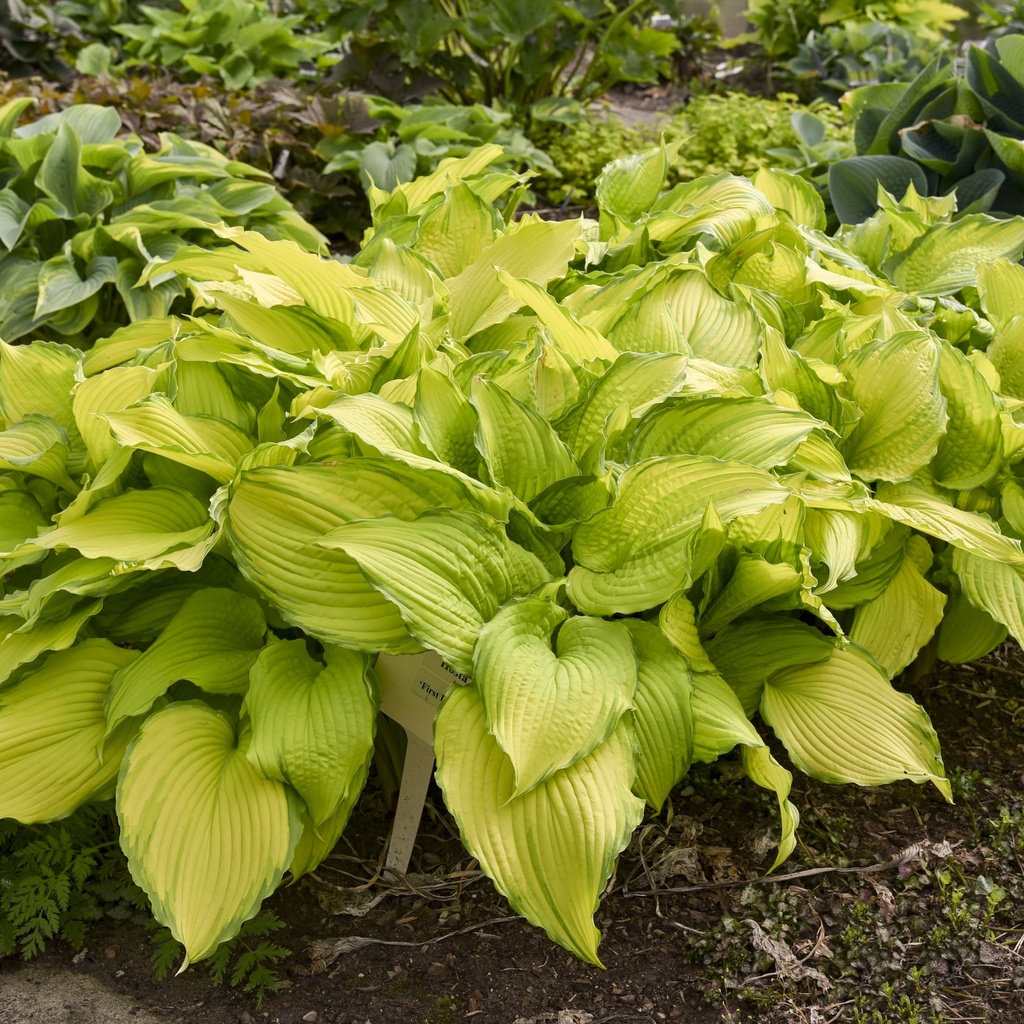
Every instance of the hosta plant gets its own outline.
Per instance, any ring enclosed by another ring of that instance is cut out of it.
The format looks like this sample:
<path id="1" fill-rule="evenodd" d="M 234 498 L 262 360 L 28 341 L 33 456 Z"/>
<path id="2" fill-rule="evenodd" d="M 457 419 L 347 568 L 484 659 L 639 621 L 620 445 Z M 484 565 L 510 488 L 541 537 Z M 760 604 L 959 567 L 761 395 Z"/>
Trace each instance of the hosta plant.
<path id="1" fill-rule="evenodd" d="M 970 45 L 961 74 L 941 56 L 934 59 L 910 82 L 893 82 L 861 87 L 844 97 L 844 109 L 854 118 L 857 155 L 837 162 L 830 170 L 830 192 L 835 209 L 844 223 L 859 223 L 878 209 L 875 199 L 879 184 L 889 192 L 902 193 L 911 182 L 919 194 L 945 196 L 955 192 L 959 213 L 992 212 L 1019 215 L 1024 213 L 1024 83 L 1024 35 L 1006 35 L 982 46 Z"/>
<path id="2" fill-rule="evenodd" d="M 225 223 L 248 227 L 270 237 L 294 240 L 313 250 L 326 241 L 277 192 L 268 174 L 224 157 L 213 148 L 163 132 L 157 152 L 148 152 L 137 136 L 121 134 L 121 120 L 115 109 L 81 103 L 19 126 L 19 118 L 30 110 L 33 100 L 25 96 L 0 106 L 0 338 L 10 343 L 27 335 L 64 338 L 81 345 L 132 320 L 167 314 L 186 287 L 175 277 L 138 284 L 143 269 L 153 258 L 170 258 L 180 247 L 224 245 L 213 229 Z"/>
<path id="3" fill-rule="evenodd" d="M 796 844 L 790 773 L 763 739 L 770 728 L 795 768 L 834 783 L 926 782 L 950 796 L 934 732 L 924 711 L 889 681 L 924 652 L 963 662 L 1024 631 L 1021 345 L 1024 223 L 965 216 L 912 196 L 836 240 L 823 235 L 823 205 L 810 185 L 779 172 L 705 178 L 662 192 L 670 157 L 661 147 L 610 165 L 597 184 L 600 220 L 507 219 L 525 183 L 492 167 L 501 150 L 486 146 L 392 192 L 371 190 L 375 222 L 357 259 L 344 265 L 240 228 L 218 229 L 235 247 L 181 249 L 147 267 L 142 283 L 175 274 L 193 283 L 196 315 L 139 321 L 81 351 L 48 340 L 0 348 L 0 488 L 3 590 L 0 611 L 0 816 L 27 822 L 59 819 L 83 803 L 115 794 L 122 841 L 134 876 L 192 961 L 211 956 L 281 881 L 313 869 L 338 840 L 367 776 L 380 697 L 375 656 L 436 651 L 458 675 L 434 721 L 438 780 L 467 848 L 519 912 L 581 958 L 598 962 L 595 909 L 618 856 L 649 807 L 657 811 L 694 761 L 712 761 L 738 745 L 746 774 L 779 798 L 779 864 Z"/>

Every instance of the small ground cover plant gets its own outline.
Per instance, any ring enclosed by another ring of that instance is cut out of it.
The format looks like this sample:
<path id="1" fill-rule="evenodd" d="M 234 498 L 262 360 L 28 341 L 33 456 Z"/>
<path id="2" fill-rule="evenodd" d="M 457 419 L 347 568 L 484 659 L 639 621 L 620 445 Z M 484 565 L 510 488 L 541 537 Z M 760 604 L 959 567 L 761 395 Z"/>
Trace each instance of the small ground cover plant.
<path id="1" fill-rule="evenodd" d="M 599 220 L 509 219 L 526 182 L 493 166 L 503 153 L 489 145 L 390 192 L 370 188 L 375 224 L 356 260 L 342 265 L 238 226 L 217 228 L 223 248 L 182 247 L 150 262 L 138 284 L 177 275 L 196 295 L 194 315 L 141 320 L 82 350 L 44 339 L 0 347 L 0 488 L 3 588 L 0 610 L 0 816 L 28 823 L 60 819 L 82 804 L 115 796 L 122 844 L 134 877 L 191 962 L 211 957 L 283 879 L 313 870 L 340 836 L 368 773 L 380 700 L 374 657 L 433 651 L 466 680 L 448 691 L 435 722 L 437 776 L 467 848 L 519 912 L 581 958 L 597 963 L 596 902 L 646 806 L 658 809 L 692 764 L 741 746 L 747 775 L 778 797 L 780 863 L 793 849 L 800 814 L 789 798 L 792 777 L 761 737 L 770 727 L 797 769 L 829 782 L 919 781 L 951 794 L 928 715 L 889 682 L 930 646 L 946 661 L 970 661 L 1024 630 L 1021 339 L 1024 225 L 976 214 L 953 220 L 954 202 L 890 196 L 871 220 L 827 238 L 822 203 L 810 184 L 780 172 L 703 178 L 662 191 L 671 156 L 662 146 L 609 165 L 598 183 Z"/>
<path id="2" fill-rule="evenodd" d="M 167 258 L 182 246 L 222 244 L 213 229 L 224 222 L 249 227 L 272 237 L 298 240 L 307 248 L 319 248 L 326 242 L 278 193 L 264 172 L 225 157 L 210 147 L 162 132 L 158 151 L 148 152 L 138 137 L 121 134 L 121 119 L 114 109 L 81 103 L 19 126 L 19 119 L 32 108 L 32 98 L 19 98 L 0 106 L 0 275 L 5 283 L 0 299 L 0 337 L 11 343 L 26 335 L 63 338 L 83 344 L 130 321 L 167 314 L 186 289 L 180 280 L 170 279 L 140 286 L 137 282 L 145 266 L 158 255 Z"/>

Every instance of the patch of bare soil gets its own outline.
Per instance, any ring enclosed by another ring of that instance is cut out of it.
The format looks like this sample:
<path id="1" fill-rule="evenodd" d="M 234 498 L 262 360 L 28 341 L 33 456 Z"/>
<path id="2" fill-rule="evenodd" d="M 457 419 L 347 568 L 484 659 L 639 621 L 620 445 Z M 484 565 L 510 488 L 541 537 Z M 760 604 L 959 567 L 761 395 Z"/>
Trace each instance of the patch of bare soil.
<path id="1" fill-rule="evenodd" d="M 153 978 L 151 937 L 143 926 L 101 921 L 89 935 L 84 955 L 55 946 L 35 963 L 52 972 L 71 970 L 135 1000 L 136 1007 L 181 1024 L 455 1024 L 576 1024 L 753 1021 L 763 1024 L 940 1024 L 964 1020 L 1024 1024 L 1024 868 L 1024 734 L 1024 661 L 1016 648 L 1004 647 L 980 665 L 943 669 L 913 694 L 928 708 L 939 733 L 958 803 L 949 806 L 933 788 L 903 783 L 877 789 L 823 785 L 798 775 L 793 798 L 802 811 L 801 843 L 778 874 L 765 879 L 777 827 L 775 801 L 745 780 L 735 759 L 695 768 L 666 810 L 639 829 L 596 913 L 606 971 L 580 963 L 513 914 L 463 849 L 437 792 L 432 792 L 408 879 L 380 878 L 384 841 L 377 828 L 386 815 L 379 789 L 369 787 L 342 844 L 314 876 L 273 896 L 266 906 L 288 924 L 272 938 L 294 952 L 280 967 L 281 989 L 258 1008 L 252 996 L 212 981 L 202 964 L 158 984 Z M 0 963 L 0 989 L 40 969 L 10 959 Z"/>

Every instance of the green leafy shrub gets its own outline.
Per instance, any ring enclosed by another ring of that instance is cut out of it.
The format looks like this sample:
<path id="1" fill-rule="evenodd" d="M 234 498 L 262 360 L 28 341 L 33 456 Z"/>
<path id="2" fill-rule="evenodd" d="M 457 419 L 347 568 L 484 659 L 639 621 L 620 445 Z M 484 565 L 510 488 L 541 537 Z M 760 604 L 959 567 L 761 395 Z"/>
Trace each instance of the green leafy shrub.
<path id="1" fill-rule="evenodd" d="M 955 23 L 967 17 L 965 10 L 943 0 L 751 0 L 745 16 L 754 29 L 739 40 L 757 44 L 769 59 L 783 61 L 797 56 L 809 33 L 822 31 L 833 25 L 843 25 L 848 29 L 875 22 L 910 30 L 916 37 L 938 43 L 946 37 Z"/>
<path id="2" fill-rule="evenodd" d="M 849 155 L 852 130 L 844 116 L 834 106 L 819 100 L 805 108 L 793 95 L 781 94 L 774 100 L 738 93 L 695 95 L 681 112 L 655 126 L 624 126 L 611 117 L 601 120 L 592 117 L 567 126 L 555 125 L 533 132 L 533 138 L 543 147 L 560 174 L 541 174 L 533 185 L 550 199 L 585 204 L 593 200 L 594 184 L 602 167 L 621 154 L 651 145 L 661 133 L 667 142 L 680 144 L 669 174 L 671 183 L 719 173 L 751 175 L 764 166 L 782 165 L 810 176 L 820 173 L 830 160 Z"/>
<path id="3" fill-rule="evenodd" d="M 347 58 L 336 68 L 342 83 L 382 91 L 385 74 L 394 84 L 393 98 L 404 99 L 411 87 L 415 93 L 435 86 L 452 102 L 507 106 L 525 117 L 535 103 L 566 95 L 587 103 L 623 81 L 652 81 L 668 70 L 668 58 L 678 44 L 673 34 L 648 27 L 647 20 L 657 5 L 651 0 L 638 0 L 624 5 L 605 0 L 355 0 L 340 7 L 327 6 L 322 14 L 339 34 L 351 34 L 346 43 Z"/>
<path id="4" fill-rule="evenodd" d="M 114 29 L 126 39 L 123 45 L 129 67 L 140 63 L 173 69 L 184 77 L 206 75 L 218 77 L 230 88 L 243 88 L 271 78 L 297 74 L 303 64 L 323 63 L 332 44 L 320 34 L 299 32 L 305 19 L 302 15 L 276 16 L 264 0 L 182 0 L 181 11 L 142 4 L 137 10 L 149 24 L 128 22 L 115 25 Z M 97 43 L 79 61 L 80 69 L 87 72 L 117 71 L 114 54 Z"/>
<path id="5" fill-rule="evenodd" d="M 858 88 L 846 99 L 844 106 L 855 120 L 856 156 L 837 162 L 830 170 L 830 192 L 835 209 L 845 223 L 859 223 L 878 209 L 876 195 L 879 186 L 899 195 L 912 183 L 919 194 L 943 196 L 954 193 L 960 215 L 976 212 L 1024 213 L 1024 125 L 1019 107 L 1024 93 L 1024 74 L 1019 63 L 1024 52 L 1024 35 L 1007 35 L 982 46 L 969 47 L 962 75 L 945 59 L 935 58 L 909 83 L 889 83 Z"/>
<path id="6" fill-rule="evenodd" d="M 118 135 L 122 123 L 115 109 L 79 104 L 17 127 L 19 117 L 33 104 L 31 98 L 21 98 L 0 106 L 0 276 L 5 284 L 0 297 L 0 337 L 11 342 L 29 333 L 83 344 L 132 320 L 166 314 L 185 292 L 185 284 L 175 279 L 140 286 L 136 283 L 145 265 L 157 257 L 166 259 L 183 246 L 224 244 L 213 230 L 224 223 L 250 227 L 271 237 L 293 239 L 312 249 L 323 245 L 323 237 L 299 217 L 261 171 L 224 157 L 214 149 L 164 133 L 156 153 L 147 152 L 138 137 Z"/>
<path id="7" fill-rule="evenodd" d="M 707 177 L 662 191 L 671 155 L 660 147 L 609 165 L 597 185 L 600 221 L 510 220 L 524 183 L 489 145 L 390 192 L 370 188 L 374 226 L 356 260 L 344 265 L 240 228 L 218 228 L 234 247 L 182 249 L 149 265 L 139 284 L 175 273 L 193 282 L 196 316 L 139 321 L 81 351 L 46 340 L 0 347 L 0 486 L 3 592 L 0 611 L 0 817 L 46 822 L 115 791 L 122 845 L 134 877 L 193 962 L 212 956 L 283 879 L 312 870 L 339 838 L 367 776 L 386 660 L 434 651 L 457 677 L 435 717 L 436 773 L 467 848 L 519 912 L 581 958 L 597 962 L 596 902 L 646 806 L 658 809 L 694 761 L 711 761 L 739 745 L 746 774 L 779 798 L 779 864 L 796 845 L 790 770 L 773 758 L 760 730 L 770 727 L 797 768 L 832 783 L 930 782 L 951 796 L 927 714 L 889 682 L 926 649 L 950 661 L 970 661 L 1024 630 L 1021 371 L 1024 223 L 975 215 L 951 221 L 951 202 L 891 198 L 876 220 L 827 238 L 823 203 L 808 183 L 779 171 Z"/>
<path id="8" fill-rule="evenodd" d="M 794 76 L 797 87 L 814 95 L 845 93 L 850 87 L 896 81 L 910 81 L 940 52 L 953 50 L 951 41 L 920 37 L 907 28 L 882 22 L 870 22 L 862 24 L 831 26 L 819 32 L 811 31 L 800 46 L 798 54 L 784 65 Z"/>
<path id="9" fill-rule="evenodd" d="M 62 58 L 65 40 L 80 34 L 76 23 L 38 0 L 0 0 L 0 67 L 9 74 L 16 76 L 43 74 L 53 77 L 63 77 L 70 74 L 72 69 Z"/>

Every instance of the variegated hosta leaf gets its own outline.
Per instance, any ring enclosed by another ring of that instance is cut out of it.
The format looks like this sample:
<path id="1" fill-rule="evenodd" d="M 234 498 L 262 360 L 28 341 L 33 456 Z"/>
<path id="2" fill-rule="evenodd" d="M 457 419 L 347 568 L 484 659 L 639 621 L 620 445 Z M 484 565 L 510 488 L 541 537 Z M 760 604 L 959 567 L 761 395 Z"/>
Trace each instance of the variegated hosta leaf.
<path id="1" fill-rule="evenodd" d="M 249 673 L 263 645 L 267 625 L 262 610 L 255 600 L 235 591 L 218 588 L 200 590 L 188 597 L 160 635 L 138 660 L 114 677 L 106 702 L 105 711 L 109 730 L 128 717 L 142 714 L 178 680 L 187 680 L 211 693 L 244 693 L 248 687 Z"/>
<path id="2" fill-rule="evenodd" d="M 690 665 L 656 625 L 636 619 L 624 619 L 624 623 L 629 630 L 637 659 L 637 686 L 633 701 L 633 722 L 639 750 L 638 771 L 634 791 L 659 812 L 673 787 L 684 777 L 690 766 L 693 750 L 694 719 L 691 704 L 692 683 Z"/>
<path id="3" fill-rule="evenodd" d="M 264 777 L 288 783 L 302 797 L 314 828 L 319 829 L 344 806 L 350 812 L 366 778 L 374 744 L 375 721 L 379 705 L 379 686 L 367 655 L 337 647 L 325 648 L 325 666 L 309 657 L 304 640 L 275 642 L 263 649 L 253 667 L 246 702 L 253 732 L 247 757 Z"/>
<path id="4" fill-rule="evenodd" d="M 145 366 L 114 367 L 82 382 L 75 389 L 73 407 L 74 416 L 94 467 L 100 467 L 119 445 L 104 417 L 107 413 L 120 412 L 149 396 L 155 389 L 162 370 Z"/>
<path id="5" fill-rule="evenodd" d="M 580 474 L 579 470 L 571 453 L 546 419 L 513 398 L 497 385 L 478 378 L 472 384 L 471 399 L 479 417 L 477 444 L 494 483 L 509 488 L 521 501 L 530 502 L 549 486 L 560 480 Z"/>
<path id="6" fill-rule="evenodd" d="M 693 672 L 692 681 L 693 688 L 691 701 L 695 725 L 693 755 L 695 761 L 712 762 L 738 744 L 743 747 L 743 763 L 748 775 L 755 784 L 775 792 L 779 803 L 781 833 L 776 857 L 771 870 L 787 859 L 795 847 L 795 832 L 799 822 L 799 811 L 789 799 L 793 775 L 775 760 L 754 727 L 746 717 L 735 693 L 716 672 Z"/>
<path id="7" fill-rule="evenodd" d="M 953 555 L 952 565 L 959 579 L 964 594 L 975 608 L 982 610 L 1005 627 L 1018 643 L 1024 643 L 1024 568 L 1019 564 L 1010 564 L 958 548 Z M 990 634 L 990 629 L 986 628 L 983 633 Z"/>
<path id="8" fill-rule="evenodd" d="M 70 477 L 67 469 L 69 450 L 67 434 L 54 420 L 41 415 L 30 415 L 0 432 L 0 469 L 21 472 L 47 480 L 74 493 L 78 491 L 78 486 Z"/>
<path id="9" fill-rule="evenodd" d="M 1003 534 L 996 523 L 983 514 L 960 509 L 945 499 L 931 493 L 915 481 L 879 487 L 875 499 L 867 499 L 869 507 L 921 532 L 946 541 L 956 547 L 988 559 L 1000 560 L 1014 566 L 1024 566 L 1024 552 L 1019 541 Z"/>
<path id="10" fill-rule="evenodd" d="M 736 462 L 725 462 L 712 458 L 681 455 L 650 459 L 629 468 L 620 478 L 618 494 L 612 504 L 575 529 L 572 549 L 576 562 L 568 577 L 568 595 L 581 610 L 590 614 L 629 613 L 654 607 L 689 585 L 701 539 L 700 526 L 709 504 L 713 504 L 723 523 L 785 501 L 791 492 L 767 472 Z"/>
<path id="11" fill-rule="evenodd" d="M 628 449 L 630 462 L 637 462 L 649 457 L 678 454 L 701 455 L 744 462 L 765 470 L 787 464 L 813 430 L 823 425 L 803 411 L 781 407 L 766 398 L 710 398 L 701 399 L 673 399 L 652 410 L 641 422 Z"/>
<path id="12" fill-rule="evenodd" d="M 155 487 L 148 490 L 133 490 L 100 502 L 86 515 L 39 536 L 34 543 L 51 549 L 74 548 L 88 558 L 111 558 L 121 561 L 143 561 L 164 558 L 173 559 L 175 554 L 200 545 L 214 531 L 214 524 L 203 505 L 188 492 L 162 487 Z"/>
<path id="13" fill-rule="evenodd" d="M 26 823 L 53 820 L 67 815 L 89 799 L 110 797 L 123 755 L 138 725 L 129 721 L 105 738 L 104 701 L 112 675 L 139 657 L 137 652 L 120 648 L 103 639 L 91 639 L 67 650 L 52 654 L 37 669 L 21 678 L 15 685 L 0 691 L 0 818 L 12 818 Z"/>
<path id="14" fill-rule="evenodd" d="M 622 715 L 629 709 L 637 681 L 637 667 L 630 635 L 624 625 L 590 617 L 573 616 L 559 605 L 543 597 L 529 597 L 508 603 L 480 628 L 473 652 L 472 673 L 485 707 L 488 729 L 513 764 L 515 796 L 521 796 L 557 772 L 576 763 L 608 739 Z M 552 650 L 552 636 L 558 633 Z"/>
<path id="15" fill-rule="evenodd" d="M 849 393 L 864 414 L 843 445 L 843 452 L 850 469 L 863 480 L 899 481 L 910 477 L 933 458 L 946 429 L 946 403 L 939 386 L 940 342 L 921 331 L 899 335 L 858 348 L 842 360 L 840 368 L 847 378 Z"/>
<path id="16" fill-rule="evenodd" d="M 150 898 L 154 917 L 168 928 L 186 950 L 182 968 L 209 956 L 222 941 L 232 938 L 279 883 L 290 863 L 300 834 L 298 802 L 285 784 L 263 778 L 246 758 L 249 737 L 226 716 L 195 700 L 171 704 L 146 720 L 122 764 L 116 795 L 121 841 L 133 877 Z"/>
<path id="17" fill-rule="evenodd" d="M 787 595 L 798 595 L 805 582 L 802 574 L 788 562 L 772 562 L 756 554 L 742 553 L 731 576 L 701 617 L 701 636 L 713 635 L 741 616 L 763 604 Z"/>
<path id="18" fill-rule="evenodd" d="M 392 516 L 346 524 L 331 531 L 316 543 L 326 551 L 342 551 L 353 560 L 373 586 L 398 607 L 411 634 L 424 645 L 438 651 L 458 672 L 471 673 L 473 645 L 481 628 L 509 599 L 529 593 L 551 578 L 539 559 L 508 539 L 503 526 L 480 512 L 434 511 L 409 522 Z"/>
<path id="19" fill-rule="evenodd" d="M 436 776 L 466 846 L 517 912 L 546 931 L 550 938 L 590 963 L 599 964 L 597 949 L 600 936 L 592 918 L 617 856 L 624 849 L 643 814 L 643 802 L 630 792 L 636 775 L 636 754 L 628 718 L 624 717 L 609 739 L 588 756 L 519 797 L 514 796 L 514 768 L 486 727 L 483 700 L 473 686 L 450 688 L 437 718 L 434 743 L 438 764 Z"/>
<path id="20" fill-rule="evenodd" d="M 17 616 L 0 616 L 0 687 L 22 665 L 28 664 L 45 652 L 64 650 L 74 643 L 86 622 L 99 611 L 102 602 L 85 600 L 63 611 L 59 618 L 37 618 L 29 622 Z"/>
<path id="21" fill-rule="evenodd" d="M 914 536 L 909 539 L 901 568 L 879 596 L 856 608 L 849 638 L 867 650 L 892 678 L 912 662 L 920 650 L 931 638 L 942 619 L 947 598 L 923 577 L 931 563 L 931 552 L 924 538 Z"/>
<path id="22" fill-rule="evenodd" d="M 242 472 L 230 492 L 226 533 L 238 568 L 249 579 L 288 622 L 329 643 L 395 654 L 420 650 L 409 634 L 398 608 L 368 582 L 355 560 L 340 550 L 319 547 L 316 543 L 334 528 L 351 520 L 390 516 L 412 519 L 428 509 L 474 507 L 469 491 L 453 476 L 439 471 L 413 469 L 398 461 L 351 457 L 333 466 L 266 467 Z"/>
<path id="23" fill-rule="evenodd" d="M 870 659 L 852 649 L 833 649 L 828 662 L 780 669 L 766 681 L 760 707 L 761 715 L 784 744 L 794 764 L 813 777 L 832 783 L 851 782 L 863 785 L 878 785 L 903 779 L 918 782 L 931 781 L 948 800 L 952 798 L 940 757 L 938 740 L 925 711 L 907 695 L 896 691 Z"/>

